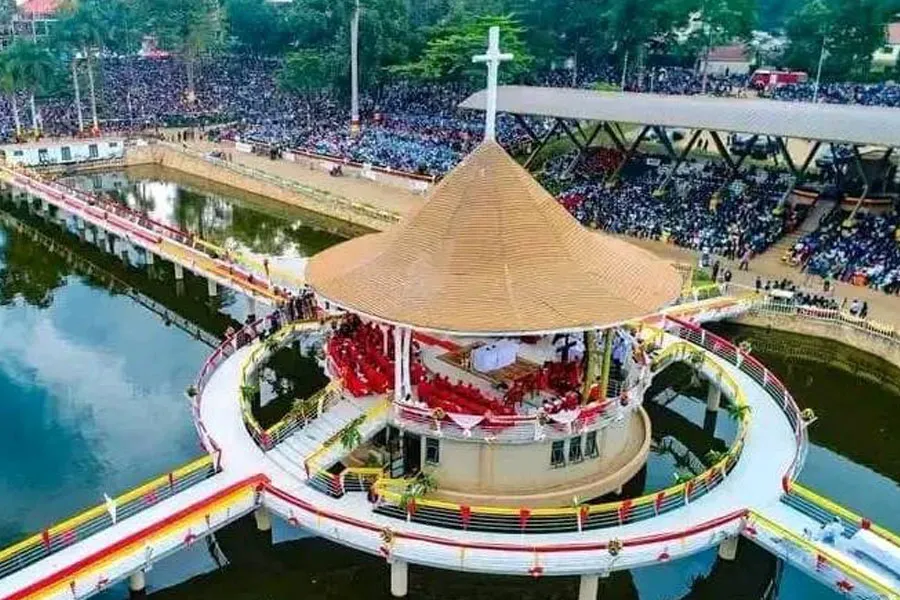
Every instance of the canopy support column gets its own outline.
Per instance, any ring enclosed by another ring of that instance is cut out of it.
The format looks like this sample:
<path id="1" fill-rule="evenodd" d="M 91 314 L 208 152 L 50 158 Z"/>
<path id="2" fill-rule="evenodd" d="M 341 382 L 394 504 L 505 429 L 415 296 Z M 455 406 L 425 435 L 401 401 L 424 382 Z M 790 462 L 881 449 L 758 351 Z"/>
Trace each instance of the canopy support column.
<path id="1" fill-rule="evenodd" d="M 821 146 L 821 141 L 816 141 L 811 148 L 799 169 L 797 168 L 790 155 L 782 137 L 777 137 L 776 140 L 780 151 L 794 177 L 789 187 L 782 197 L 778 205 L 779 210 L 785 205 L 789 196 L 803 181 L 811 163 Z"/>
<path id="2" fill-rule="evenodd" d="M 394 343 L 394 399 L 398 402 L 403 399 L 402 361 L 402 332 L 400 327 L 395 326 L 393 331 Z"/>
<path id="3" fill-rule="evenodd" d="M 660 142 L 666 150 L 668 155 L 673 158 L 677 155 L 666 132 L 664 127 L 660 126 L 654 126 L 653 129 L 657 135 Z"/>
<path id="4" fill-rule="evenodd" d="M 412 393 L 410 370 L 411 351 L 412 331 L 409 327 L 403 330 L 403 339 L 402 370 L 401 374 L 403 385 L 403 397 L 404 399 Z"/>
<path id="5" fill-rule="evenodd" d="M 682 150 L 676 159 L 672 168 L 661 185 L 657 189 L 654 193 L 654 196 L 659 196 L 663 194 L 672 180 L 677 175 L 677 171 L 687 156 L 692 150 L 697 142 L 703 131 L 699 129 L 694 131 L 686 146 Z"/>
<path id="6" fill-rule="evenodd" d="M 731 154 L 722 141 L 717 131 L 710 130 L 709 133 L 720 155 L 733 172 L 737 170 L 737 167 L 731 155 Z M 759 135 L 754 135 L 747 144 L 748 148 L 752 147 Z M 748 152 L 741 156 L 749 155 L 749 149 Z"/>
<path id="7" fill-rule="evenodd" d="M 734 181 L 740 177 L 740 169 L 746 159 L 749 155 L 752 148 L 759 136 L 754 134 L 748 142 L 746 146 L 746 152 L 739 155 L 737 161 L 734 161 L 729 152 L 722 142 L 717 132 L 710 131 L 710 133 L 714 140 L 714 142 L 723 158 L 729 166 L 731 171 L 729 176 L 717 190 L 714 194 L 715 197 L 720 194 Z"/>
<path id="8" fill-rule="evenodd" d="M 624 154 L 627 150 L 621 138 L 611 126 L 609 122 L 604 122 L 603 125 L 604 130 L 610 138 L 610 139 L 619 151 Z"/>
<path id="9" fill-rule="evenodd" d="M 568 166 L 564 172 L 564 175 L 569 175 L 581 160 L 596 138 L 602 128 L 602 125 L 598 123 L 591 134 L 585 138 L 586 140 L 584 145 L 578 152 L 573 160 Z M 581 135 L 584 135 L 583 131 Z"/>
<path id="10" fill-rule="evenodd" d="M 854 219 L 860 208 L 867 197 L 870 189 L 870 181 L 869 181 L 862 164 L 862 159 L 857 145 L 852 146 L 853 161 L 857 174 L 863 182 L 863 190 L 854 208 L 849 217 L 850 220 Z"/>
<path id="11" fill-rule="evenodd" d="M 606 180 L 606 184 L 611 184 L 616 182 L 621 172 L 627 164 L 633 157 L 637 149 L 650 131 L 651 127 L 649 126 L 645 126 L 634 140 L 628 148 L 623 159 L 616 168 L 614 172 L 609 175 Z"/>
<path id="12" fill-rule="evenodd" d="M 601 378 L 601 401 L 605 400 L 609 395 L 610 372 L 612 353 L 615 336 L 615 329 L 609 329 L 605 331 L 605 339 Z"/>
<path id="13" fill-rule="evenodd" d="M 545 146 L 552 136 L 556 134 L 560 125 L 561 119 L 556 118 L 554 124 L 548 132 L 539 140 L 537 145 L 523 165 L 523 166 L 527 171 L 529 169 L 532 162 Z"/>

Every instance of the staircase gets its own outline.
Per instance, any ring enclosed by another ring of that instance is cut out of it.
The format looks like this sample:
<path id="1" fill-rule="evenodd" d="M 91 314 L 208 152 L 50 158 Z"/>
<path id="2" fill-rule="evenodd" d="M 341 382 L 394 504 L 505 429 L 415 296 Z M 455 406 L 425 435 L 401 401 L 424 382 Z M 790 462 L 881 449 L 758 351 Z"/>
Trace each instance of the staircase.
<path id="1" fill-rule="evenodd" d="M 353 449 L 345 449 L 337 437 L 342 430 L 355 421 L 359 421 L 360 444 L 366 442 L 385 426 L 387 410 L 381 410 L 385 406 L 383 398 L 372 398 L 352 399 L 344 397 L 306 426 L 296 431 L 267 453 L 269 457 L 287 471 L 306 479 L 307 462 L 312 469 L 327 469 Z"/>
<path id="2" fill-rule="evenodd" d="M 801 234 L 811 233 L 817 229 L 821 219 L 833 211 L 836 206 L 836 201 L 832 200 L 823 200 L 819 199 L 814 205 L 807 217 L 798 229 Z"/>

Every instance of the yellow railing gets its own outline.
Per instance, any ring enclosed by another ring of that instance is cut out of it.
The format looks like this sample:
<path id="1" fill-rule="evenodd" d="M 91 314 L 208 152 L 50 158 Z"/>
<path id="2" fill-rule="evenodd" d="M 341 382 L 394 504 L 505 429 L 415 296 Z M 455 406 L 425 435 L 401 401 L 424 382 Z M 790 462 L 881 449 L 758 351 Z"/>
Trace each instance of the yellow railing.
<path id="1" fill-rule="evenodd" d="M 835 553 L 818 543 L 818 545 L 754 511 L 750 511 L 749 524 L 754 524 L 764 527 L 810 552 L 813 556 L 820 555 L 826 559 L 827 563 L 849 576 L 854 581 L 861 582 L 871 589 L 887 598 L 894 599 L 900 597 L 895 589 L 890 588 L 858 569 Z"/>
<path id="2" fill-rule="evenodd" d="M 266 274 L 270 281 L 275 276 L 282 280 L 290 282 L 298 286 L 306 284 L 303 278 L 296 274 L 273 265 L 268 265 L 268 273 L 265 265 L 260 261 L 239 251 L 231 251 L 223 247 L 205 240 L 194 238 L 195 245 L 205 249 L 211 251 L 221 258 L 229 257 L 239 264 L 243 265 L 255 273 L 261 275 Z"/>
<path id="3" fill-rule="evenodd" d="M 742 411 L 735 442 L 725 456 L 704 472 L 688 482 L 678 484 L 669 488 L 629 500 L 628 506 L 632 509 L 660 502 L 660 498 L 670 498 L 685 494 L 688 486 L 695 487 L 699 482 L 710 481 L 720 473 L 724 478 L 731 461 L 736 461 L 743 447 L 750 416 L 749 411 Z M 709 358 L 705 352 L 685 342 L 677 342 L 668 347 L 654 359 L 654 364 L 659 364 L 670 358 L 683 359 L 701 351 L 704 360 L 703 364 L 717 375 L 720 384 L 731 389 L 733 399 L 737 406 L 746 406 L 745 394 L 730 374 Z M 380 497 L 396 504 L 400 502 L 410 480 L 381 478 L 372 486 Z M 537 508 L 529 510 L 529 514 L 536 517 L 577 517 L 582 514 L 582 507 L 567 507 L 563 508 Z M 520 517 L 522 507 L 473 506 L 468 509 L 478 514 L 512 517 Z M 428 507 L 458 512 L 463 508 L 459 504 L 430 499 L 416 499 L 416 506 L 421 507 Z M 623 500 L 598 504 L 591 504 L 586 507 L 587 515 L 618 511 L 623 505 Z"/>
<path id="4" fill-rule="evenodd" d="M 77 571 L 63 574 L 58 572 L 28 589 L 12 594 L 14 598 L 33 599 L 53 596 L 70 587 L 73 583 L 82 582 L 91 574 L 101 573 L 115 563 L 131 558 L 138 552 L 143 553 L 150 543 L 169 538 L 176 532 L 180 533 L 187 527 L 197 527 L 199 531 L 208 528 L 210 514 L 226 510 L 240 502 L 246 502 L 249 496 L 254 496 L 258 487 L 268 482 L 266 476 L 256 475 L 219 492 L 192 510 L 178 513 L 158 524 L 152 525 L 144 530 L 145 535 L 135 535 L 124 544 L 110 552 L 101 551 L 94 556 L 90 563 L 80 567 Z"/>
<path id="5" fill-rule="evenodd" d="M 325 472 L 325 467 L 319 462 L 333 447 L 341 442 L 341 437 L 345 429 L 351 426 L 360 426 L 368 422 L 374 421 L 388 412 L 392 404 L 390 398 L 386 397 L 370 408 L 363 414 L 358 423 L 356 421 L 349 423 L 330 438 L 322 443 L 305 461 L 305 467 L 310 478 Z"/>
<path id="6" fill-rule="evenodd" d="M 298 419 L 310 419 L 318 415 L 319 411 L 326 408 L 318 406 L 324 397 L 340 389 L 340 381 L 336 380 L 331 382 L 325 387 L 306 399 L 298 399 L 283 418 L 268 428 L 264 430 L 253 415 L 251 406 L 243 392 L 243 388 L 248 385 L 248 376 L 258 365 L 260 355 L 274 347 L 278 348 L 283 341 L 298 331 L 318 329 L 321 325 L 318 321 L 300 321 L 284 326 L 264 342 L 259 342 L 248 355 L 243 362 L 241 368 L 241 386 L 240 399 L 241 409 L 244 421 L 257 443 L 268 445 L 273 441 L 279 440 L 284 431 L 297 423 Z"/>
<path id="7" fill-rule="evenodd" d="M 46 544 L 45 539 L 51 539 L 63 534 L 75 531 L 81 526 L 95 519 L 104 517 L 109 513 L 106 504 L 96 506 L 86 511 L 53 526 L 44 532 L 31 536 L 0 551 L 0 563 L 20 553 Z M 135 500 L 144 498 L 162 488 L 170 486 L 173 481 L 177 481 L 201 471 L 206 471 L 213 468 L 213 458 L 209 456 L 204 456 L 163 476 L 151 480 L 117 497 L 113 501 L 117 507 L 121 507 Z"/>
<path id="8" fill-rule="evenodd" d="M 860 526 L 865 520 L 871 524 L 866 528 L 900 548 L 900 537 L 887 529 L 869 521 L 863 517 L 806 488 L 796 482 L 791 484 L 790 493 L 794 494 L 823 509 L 849 522 L 854 523 Z"/>

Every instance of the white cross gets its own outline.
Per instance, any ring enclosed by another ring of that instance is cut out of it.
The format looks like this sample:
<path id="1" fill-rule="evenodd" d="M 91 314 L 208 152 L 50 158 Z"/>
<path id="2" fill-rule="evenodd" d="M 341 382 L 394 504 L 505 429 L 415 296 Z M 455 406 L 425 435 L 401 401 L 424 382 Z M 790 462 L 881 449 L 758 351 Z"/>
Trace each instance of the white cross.
<path id="1" fill-rule="evenodd" d="M 472 60 L 476 63 L 487 63 L 488 67 L 487 82 L 487 98 L 486 111 L 485 140 L 494 140 L 496 136 L 495 130 L 496 126 L 497 96 L 498 74 L 499 66 L 501 62 L 512 60 L 515 55 L 508 53 L 500 53 L 499 43 L 500 31 L 498 26 L 492 26 L 489 30 L 489 42 L 487 53 L 483 55 L 474 56 Z"/>

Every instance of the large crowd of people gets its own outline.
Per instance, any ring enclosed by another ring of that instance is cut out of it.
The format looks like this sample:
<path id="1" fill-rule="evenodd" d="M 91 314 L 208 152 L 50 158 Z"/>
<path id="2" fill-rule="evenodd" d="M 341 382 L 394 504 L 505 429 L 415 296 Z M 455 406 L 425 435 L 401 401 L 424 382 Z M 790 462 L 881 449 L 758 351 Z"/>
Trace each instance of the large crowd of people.
<path id="1" fill-rule="evenodd" d="M 283 91 L 277 85 L 278 60 L 248 56 L 228 56 L 199 62 L 194 69 L 194 93 L 187 94 L 189 82 L 184 62 L 171 58 L 111 57 L 97 62 L 98 119 L 103 130 L 141 129 L 201 123 L 229 123 L 233 134 L 290 147 L 296 147 L 396 169 L 439 175 L 453 167 L 480 136 L 482 124 L 477 115 L 458 110 L 456 105 L 472 91 L 467 85 L 397 82 L 371 90 L 361 97 L 361 113 L 367 124 L 361 137 L 351 137 L 348 132 L 346 99 L 324 92 L 308 100 Z M 748 75 L 703 75 L 691 69 L 668 67 L 637 70 L 625 78 L 625 90 L 666 94 L 744 95 L 751 88 Z M 819 92 L 820 101 L 900 106 L 900 86 L 893 84 L 827 84 Z M 594 87 L 598 84 L 621 85 L 621 69 L 610 65 L 604 68 L 579 71 L 575 77 L 570 70 L 557 70 L 533 76 L 527 83 L 538 85 Z M 78 132 L 77 110 L 70 98 L 37 98 L 40 120 L 45 135 L 72 135 Z M 789 84 L 772 90 L 771 97 L 785 100 L 812 100 L 811 84 Z M 10 101 L 5 96 L 0 102 L 0 139 L 12 140 L 15 132 Z M 525 134 L 512 119 L 500 119 L 500 140 L 508 144 L 523 140 Z M 28 98 L 21 94 L 17 105 L 26 129 L 31 120 Z M 82 89 L 82 105 L 86 127 L 92 126 L 88 91 Z"/>
<path id="2" fill-rule="evenodd" d="M 216 136 L 264 143 L 279 148 L 294 148 L 386 168 L 438 177 L 450 170 L 480 142 L 483 124 L 480 114 L 456 108 L 471 90 L 465 85 L 397 82 L 370 90 L 361 97 L 362 134 L 349 134 L 346 100 L 325 91 L 307 99 L 282 91 L 277 84 L 278 60 L 246 56 L 230 56 L 199 62 L 194 71 L 194 93 L 189 94 L 186 65 L 177 59 L 107 58 L 97 62 L 98 119 L 102 130 L 142 130 L 196 124 L 215 124 Z M 659 193 L 673 166 L 668 157 L 640 155 L 622 168 L 611 187 L 605 184 L 622 160 L 616 151 L 600 148 L 568 173 L 571 154 L 547 163 L 542 174 L 543 182 L 581 222 L 617 233 L 672 242 L 685 247 L 739 259 L 762 252 L 803 220 L 803 212 L 778 209 L 791 180 L 785 172 L 765 168 L 745 169 L 740 179 L 731 183 L 728 169 L 713 161 L 687 162 Z M 893 293 L 900 291 L 900 251 L 896 240 L 897 216 L 860 216 L 850 229 L 836 218 L 802 240 L 790 259 L 812 273 L 871 286 Z M 744 95 L 751 88 L 748 75 L 702 75 L 690 69 L 667 67 L 634 72 L 624 80 L 628 91 L 674 94 Z M 819 89 L 818 101 L 900 107 L 900 84 L 826 84 Z M 558 70 L 531 77 L 527 83 L 536 85 L 593 87 L 600 83 L 620 85 L 621 70 L 611 67 L 577 72 Z M 37 98 L 44 135 L 77 135 L 77 111 L 71 99 Z M 529 136 L 516 120 L 501 114 L 497 136 L 505 146 L 523 149 L 529 145 Z M 787 84 L 763 93 L 781 101 L 811 101 L 813 96 L 812 84 Z M 15 130 L 10 99 L 0 98 L 0 140 L 14 140 Z M 31 120 L 29 99 L 21 94 L 17 107 L 26 130 Z M 86 90 L 81 90 L 85 127 L 91 127 L 92 116 Z M 529 118 L 530 128 L 540 134 L 550 126 L 547 122 Z"/>
<path id="3" fill-rule="evenodd" d="M 780 210 L 779 206 L 790 181 L 782 172 L 760 168 L 746 170 L 740 180 L 730 181 L 730 174 L 726 167 L 711 161 L 691 161 L 683 165 L 664 191 L 659 190 L 674 166 L 667 157 L 642 155 L 623 167 L 616 182 L 606 184 L 622 159 L 617 151 L 600 149 L 590 155 L 571 177 L 572 181 L 567 187 L 561 179 L 573 156 L 567 155 L 548 163 L 541 177 L 550 188 L 561 189 L 560 200 L 582 223 L 616 233 L 669 242 L 683 247 L 736 259 L 762 252 L 773 244 L 785 233 L 798 225 L 804 215 L 788 207 Z"/>
<path id="4" fill-rule="evenodd" d="M 820 276 L 828 280 L 842 281 L 862 286 L 868 286 L 892 294 L 900 294 L 900 218 L 895 211 L 885 214 L 858 214 L 851 219 L 845 212 L 837 211 L 823 219 L 816 230 L 800 239 L 786 259 L 808 273 Z"/>

